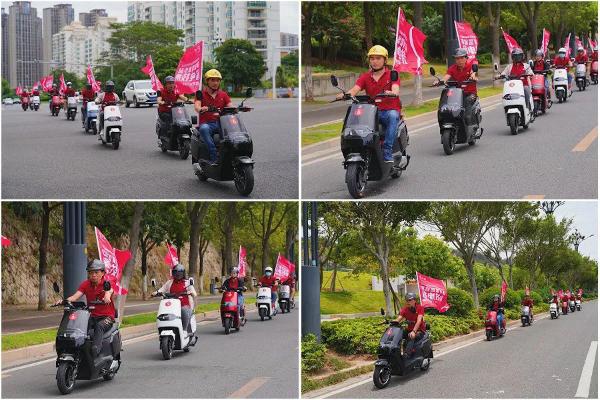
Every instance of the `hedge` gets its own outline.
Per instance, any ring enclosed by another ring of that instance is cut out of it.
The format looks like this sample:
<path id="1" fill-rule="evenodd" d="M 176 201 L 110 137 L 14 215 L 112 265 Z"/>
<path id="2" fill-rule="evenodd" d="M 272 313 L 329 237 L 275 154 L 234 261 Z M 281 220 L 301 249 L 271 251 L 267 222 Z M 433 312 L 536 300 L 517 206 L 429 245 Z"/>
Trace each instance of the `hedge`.
<path id="1" fill-rule="evenodd" d="M 484 290 L 479 296 L 479 301 L 481 306 L 487 308 L 491 303 L 493 298 L 496 294 L 500 295 L 501 291 L 501 287 L 491 287 Z M 505 308 L 511 308 L 516 309 L 521 303 L 521 298 L 517 292 L 511 289 L 507 289 L 505 303 Z"/>
<path id="2" fill-rule="evenodd" d="M 317 342 L 315 334 L 308 334 L 303 339 L 301 343 L 301 367 L 303 372 L 313 372 L 322 369 L 325 364 L 325 360 L 326 346 Z"/>

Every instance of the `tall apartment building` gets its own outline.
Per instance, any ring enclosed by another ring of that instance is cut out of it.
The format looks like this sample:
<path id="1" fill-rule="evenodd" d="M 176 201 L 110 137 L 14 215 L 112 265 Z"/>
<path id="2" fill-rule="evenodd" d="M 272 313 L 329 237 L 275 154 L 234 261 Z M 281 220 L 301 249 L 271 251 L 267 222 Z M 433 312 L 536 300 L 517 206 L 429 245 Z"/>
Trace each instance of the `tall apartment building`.
<path id="1" fill-rule="evenodd" d="M 31 7 L 31 1 L 15 1 L 9 8 L 9 14 L 2 16 L 2 59 L 3 63 L 2 72 L 2 77 L 8 80 L 11 86 L 24 85 L 31 87 L 42 75 L 41 63 L 24 63 L 16 61 L 33 61 L 42 59 L 42 20 L 37 15 L 37 9 Z"/>
<path id="2" fill-rule="evenodd" d="M 43 60 L 51 60 L 53 52 L 52 45 L 53 35 L 59 32 L 64 27 L 68 25 L 74 21 L 74 10 L 71 4 L 57 4 L 52 7 L 44 8 L 43 11 Z M 43 73 L 48 74 L 52 67 L 50 64 L 43 64 Z"/>
<path id="3" fill-rule="evenodd" d="M 88 12 L 79 13 L 79 21 L 83 26 L 91 27 L 95 26 L 97 22 L 99 17 L 109 17 L 105 9 L 93 9 Z"/>
<path id="4" fill-rule="evenodd" d="M 280 45 L 283 47 L 290 47 L 299 46 L 299 39 L 297 34 L 285 33 L 281 32 L 283 33 L 280 33 Z"/>
<path id="5" fill-rule="evenodd" d="M 107 40 L 112 35 L 111 23 L 117 22 L 117 19 L 113 17 L 97 17 L 97 23 L 92 27 L 87 27 L 78 21 L 74 21 L 52 37 L 53 45 L 53 59 L 57 61 L 61 67 L 64 66 L 65 70 L 76 74 L 82 77 L 85 75 L 88 64 L 94 64 L 101 61 L 101 52 L 110 50 L 110 46 Z"/>
<path id="6" fill-rule="evenodd" d="M 266 65 L 271 72 L 273 61 L 277 67 L 280 63 L 280 53 L 277 48 L 280 44 L 280 25 L 279 2 L 273 1 L 186 1 L 182 2 L 170 1 L 163 2 L 149 1 L 128 2 L 128 21 L 150 21 L 167 25 L 183 30 L 184 34 L 184 47 L 188 47 L 201 40 L 205 41 L 205 60 L 213 61 L 214 49 L 227 39 L 236 38 L 250 40 L 265 60 Z M 266 76 L 271 76 L 269 71 Z"/>

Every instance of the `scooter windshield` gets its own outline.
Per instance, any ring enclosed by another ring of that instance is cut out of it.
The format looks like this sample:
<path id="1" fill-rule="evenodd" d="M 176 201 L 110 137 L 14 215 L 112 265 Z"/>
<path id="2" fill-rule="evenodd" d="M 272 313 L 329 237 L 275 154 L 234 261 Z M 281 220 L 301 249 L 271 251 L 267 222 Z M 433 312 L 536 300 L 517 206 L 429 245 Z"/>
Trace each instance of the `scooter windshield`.
<path id="1" fill-rule="evenodd" d="M 448 88 L 447 90 L 443 91 L 440 102 L 441 105 L 448 105 L 451 109 L 455 109 L 459 108 L 463 106 L 463 90 L 460 88 Z"/>
<path id="2" fill-rule="evenodd" d="M 348 112 L 346 117 L 345 128 L 351 128 L 368 129 L 375 130 L 377 125 L 376 123 L 377 107 L 371 104 L 353 104 L 350 108 Z"/>
<path id="3" fill-rule="evenodd" d="M 76 345 L 82 345 L 87 335 L 90 312 L 86 310 L 75 310 L 73 311 L 66 311 L 63 315 L 57 334 L 57 336 L 71 339 L 75 339 Z"/>
<path id="4" fill-rule="evenodd" d="M 222 131 L 225 137 L 235 133 L 243 133 L 247 132 L 247 131 L 241 120 L 237 114 L 228 114 L 230 115 L 225 115 L 220 118 L 220 122 Z"/>
<path id="5" fill-rule="evenodd" d="M 183 125 L 188 125 L 189 123 L 189 119 L 185 107 L 173 107 L 172 110 L 172 119 L 174 124 Z"/>

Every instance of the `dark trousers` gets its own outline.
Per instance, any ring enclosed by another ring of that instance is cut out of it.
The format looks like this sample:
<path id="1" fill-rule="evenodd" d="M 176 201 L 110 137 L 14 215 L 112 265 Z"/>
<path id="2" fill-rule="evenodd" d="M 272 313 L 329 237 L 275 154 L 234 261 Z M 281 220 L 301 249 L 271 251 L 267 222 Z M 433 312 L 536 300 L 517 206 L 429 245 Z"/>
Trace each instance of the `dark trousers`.
<path id="1" fill-rule="evenodd" d="M 94 330 L 92 342 L 93 350 L 95 349 L 96 353 L 93 353 L 93 356 L 97 356 L 100 352 L 102 347 L 102 341 L 104 333 L 110 330 L 114 322 L 115 322 L 113 318 L 105 316 L 95 317 L 90 318 L 90 323 Z"/>
<path id="2" fill-rule="evenodd" d="M 172 123 L 172 116 L 171 112 L 159 112 L 158 114 L 161 121 L 160 137 L 161 136 L 166 136 L 168 132 L 168 130 Z"/>
<path id="3" fill-rule="evenodd" d="M 479 125 L 480 107 L 478 97 L 474 94 L 466 94 L 464 98 L 465 113 L 466 117 L 465 119 L 468 125 Z"/>
<path id="4" fill-rule="evenodd" d="M 403 333 L 403 338 L 406 342 L 405 349 L 405 354 L 411 359 L 414 355 L 415 349 L 414 347 L 416 342 L 422 338 L 424 334 L 423 332 L 419 330 L 416 335 L 415 339 L 410 339 L 409 336 L 410 331 L 404 328 Z"/>

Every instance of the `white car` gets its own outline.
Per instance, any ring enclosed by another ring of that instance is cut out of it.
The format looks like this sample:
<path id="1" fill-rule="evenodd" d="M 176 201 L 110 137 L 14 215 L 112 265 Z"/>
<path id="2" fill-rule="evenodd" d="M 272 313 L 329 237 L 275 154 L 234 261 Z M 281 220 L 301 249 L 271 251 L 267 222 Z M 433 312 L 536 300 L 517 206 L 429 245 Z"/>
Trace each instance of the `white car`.
<path id="1" fill-rule="evenodd" d="M 15 97 L 14 99 L 13 97 L 13 104 L 19 104 L 21 103 L 21 99 L 19 97 Z"/>
<path id="2" fill-rule="evenodd" d="M 122 99 L 125 103 L 126 107 L 129 107 L 132 103 L 136 108 L 143 104 L 148 104 L 150 107 L 157 102 L 157 92 L 152 89 L 152 85 L 150 80 L 130 80 L 122 93 Z"/>
<path id="3" fill-rule="evenodd" d="M 6 98 L 3 100 L 3 104 L 10 105 L 14 104 L 13 99 L 11 98 Z"/>

